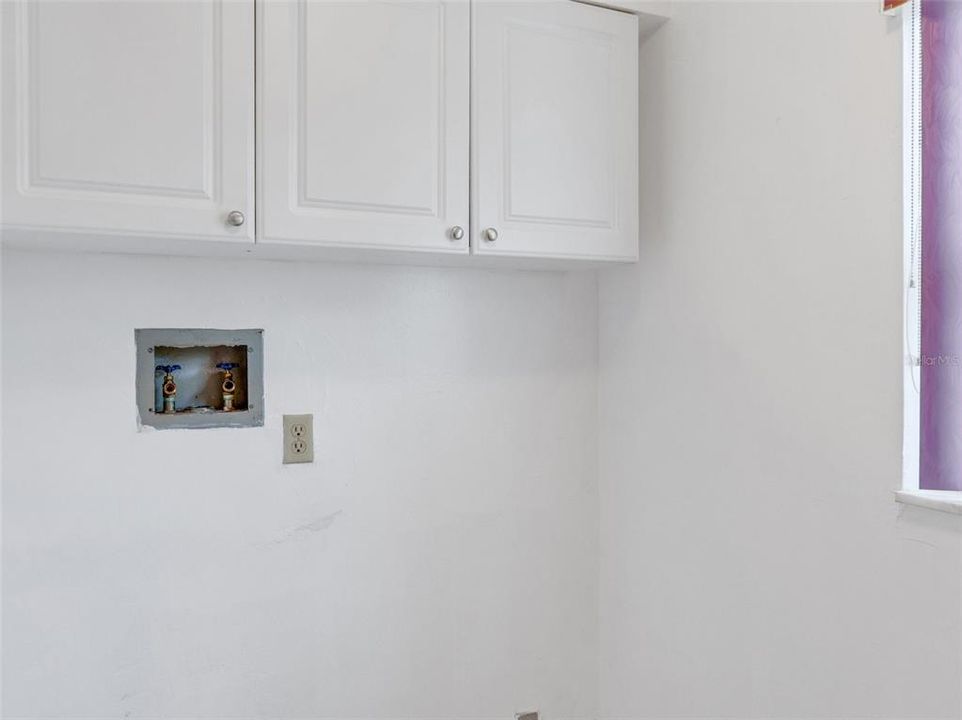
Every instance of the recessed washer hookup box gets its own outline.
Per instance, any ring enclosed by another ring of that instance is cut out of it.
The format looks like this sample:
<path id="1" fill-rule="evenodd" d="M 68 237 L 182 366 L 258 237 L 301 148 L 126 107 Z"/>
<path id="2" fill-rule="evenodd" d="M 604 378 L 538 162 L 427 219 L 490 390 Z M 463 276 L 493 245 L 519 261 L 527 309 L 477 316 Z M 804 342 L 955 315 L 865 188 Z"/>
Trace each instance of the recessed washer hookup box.
<path id="1" fill-rule="evenodd" d="M 136 396 L 141 424 L 159 429 L 210 428 L 222 427 L 235 428 L 262 426 L 264 421 L 263 329 L 168 329 L 135 329 L 136 362 Z"/>

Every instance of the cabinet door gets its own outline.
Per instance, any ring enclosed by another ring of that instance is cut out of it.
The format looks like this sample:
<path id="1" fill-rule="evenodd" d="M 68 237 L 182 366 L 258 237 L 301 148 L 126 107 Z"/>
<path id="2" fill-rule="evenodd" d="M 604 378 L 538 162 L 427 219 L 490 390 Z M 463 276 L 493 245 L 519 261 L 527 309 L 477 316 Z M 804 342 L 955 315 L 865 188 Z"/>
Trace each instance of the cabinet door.
<path id="1" fill-rule="evenodd" d="M 8 0 L 2 4 L 3 117 L 3 221 L 5 228 L 70 230 L 96 234 L 203 238 L 251 242 L 253 238 L 253 0 L 114 0 L 95 2 L 84 0 Z M 227 215 L 234 210 L 244 213 L 248 222 L 230 225 Z"/>
<path id="2" fill-rule="evenodd" d="M 611 260 L 635 260 L 638 252 L 638 21 L 634 15 L 573 2 L 483 2 L 474 3 L 473 143 L 472 147 L 473 201 L 472 249 L 478 254 Z"/>
<path id="3" fill-rule="evenodd" d="M 470 77 L 470 9 L 464 0 L 442 1 L 286 0 L 262 2 L 258 19 L 258 170 L 259 240 L 361 248 L 410 249 L 443 252 L 468 252 L 469 81 Z M 458 225 L 463 233 L 451 232 Z"/>

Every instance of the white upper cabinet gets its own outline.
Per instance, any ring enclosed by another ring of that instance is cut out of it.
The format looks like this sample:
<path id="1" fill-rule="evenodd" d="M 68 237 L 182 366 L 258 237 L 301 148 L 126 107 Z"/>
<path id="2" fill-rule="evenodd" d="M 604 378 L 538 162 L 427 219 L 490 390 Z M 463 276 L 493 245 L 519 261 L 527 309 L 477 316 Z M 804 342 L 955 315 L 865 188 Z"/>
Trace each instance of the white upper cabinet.
<path id="1" fill-rule="evenodd" d="M 258 233 L 265 241 L 347 247 L 467 253 L 469 225 L 469 167 L 470 5 L 465 1 L 267 0 L 258 6 Z"/>
<path id="2" fill-rule="evenodd" d="M 105 1 L 6 0 L 2 5 L 3 189 L 2 220 L 6 233 L 19 229 L 69 231 L 102 235 L 151 236 L 162 238 L 198 238 L 249 242 L 253 241 L 254 13 L 252 0 L 209 0 L 189 2 L 111 0 Z"/>
<path id="3" fill-rule="evenodd" d="M 635 260 L 638 253 L 638 21 L 634 15 L 572 2 L 491 2 L 480 0 L 473 5 L 473 200 L 472 247 L 477 254 L 607 260 Z"/>
<path id="4" fill-rule="evenodd" d="M 76 249 L 195 253 L 252 252 L 265 257 L 345 256 L 421 253 L 540 259 L 570 261 L 633 261 L 638 255 L 638 15 L 565 0 L 0 0 L 2 80 L 2 193 L 0 231 L 13 244 L 66 244 Z"/>

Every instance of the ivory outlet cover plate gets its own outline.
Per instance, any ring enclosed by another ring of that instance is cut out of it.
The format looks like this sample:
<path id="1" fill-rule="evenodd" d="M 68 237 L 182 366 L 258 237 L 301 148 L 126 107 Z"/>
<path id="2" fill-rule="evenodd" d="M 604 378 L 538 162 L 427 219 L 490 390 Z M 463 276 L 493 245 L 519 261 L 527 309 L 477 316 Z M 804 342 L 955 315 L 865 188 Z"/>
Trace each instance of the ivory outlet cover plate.
<path id="1" fill-rule="evenodd" d="M 300 414 L 298 415 L 283 415 L 283 464 L 306 463 L 312 463 L 314 459 L 313 434 L 313 414 Z"/>

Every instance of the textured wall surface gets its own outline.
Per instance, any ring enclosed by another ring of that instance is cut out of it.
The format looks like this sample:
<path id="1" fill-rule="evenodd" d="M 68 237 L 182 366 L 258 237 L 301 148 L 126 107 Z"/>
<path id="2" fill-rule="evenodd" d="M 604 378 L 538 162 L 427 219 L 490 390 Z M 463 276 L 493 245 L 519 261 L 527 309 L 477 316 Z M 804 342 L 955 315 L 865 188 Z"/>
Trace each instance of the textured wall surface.
<path id="1" fill-rule="evenodd" d="M 3 717 L 380 718 L 511 718 L 515 712 L 539 706 L 548 717 L 590 718 L 595 707 L 597 562 L 596 352 L 597 290 L 594 276 L 258 262 L 12 253 L 3 257 Z M 138 432 L 134 399 L 134 334 L 136 327 L 264 327 L 267 411 L 265 428 Z M 280 414 L 315 414 L 316 463 L 282 467 Z"/>
<path id="2" fill-rule="evenodd" d="M 962 711 L 962 519 L 892 503 L 899 482 L 901 425 L 900 28 L 871 2 L 676 3 L 672 20 L 641 45 L 643 251 L 639 265 L 600 274 L 600 303 L 593 276 L 9 253 L 3 255 L 3 713 L 5 717 L 505 718 L 535 706 L 551 718 L 960 718 Z M 265 327 L 268 418 L 264 428 L 227 431 L 136 432 L 133 327 Z M 310 466 L 280 466 L 280 414 L 314 412 L 317 462 Z"/>
<path id="3" fill-rule="evenodd" d="M 601 718 L 655 717 L 768 718 L 959 718 L 962 713 L 962 536 L 958 517 L 895 505 L 891 492 L 900 486 L 901 410 L 901 26 L 879 15 L 878 2 L 679 2 L 669 23 L 641 46 L 642 89 L 658 102 L 643 103 L 643 241 L 639 266 L 602 274 L 600 308 Z"/>

